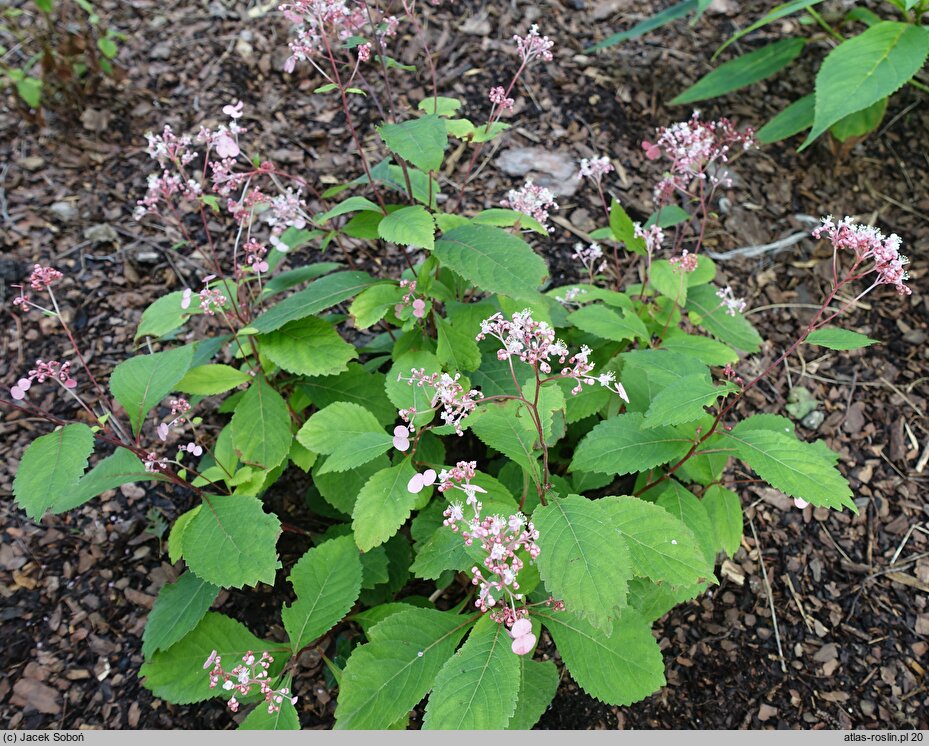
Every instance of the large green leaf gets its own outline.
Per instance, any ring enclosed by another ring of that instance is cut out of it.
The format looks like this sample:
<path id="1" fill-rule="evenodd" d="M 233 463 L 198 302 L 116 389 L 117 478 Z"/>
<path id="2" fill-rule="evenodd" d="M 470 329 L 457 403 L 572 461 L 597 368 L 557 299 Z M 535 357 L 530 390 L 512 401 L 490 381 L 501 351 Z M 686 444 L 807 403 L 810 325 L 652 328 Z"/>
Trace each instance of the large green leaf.
<path id="1" fill-rule="evenodd" d="M 143 635 L 142 653 L 147 659 L 159 650 L 166 650 L 183 638 L 199 624 L 220 592 L 220 588 L 205 581 L 188 571 L 183 574 L 176 582 L 163 586 L 156 599 L 148 618 Z"/>
<path id="2" fill-rule="evenodd" d="M 241 461 L 246 464 L 271 469 L 279 465 L 288 456 L 293 438 L 289 411 L 282 397 L 265 379 L 263 375 L 258 375 L 238 404 L 230 423 L 233 446 Z"/>
<path id="3" fill-rule="evenodd" d="M 826 57 L 817 73 L 815 89 L 816 102 L 814 122 L 811 131 L 800 149 L 805 149 L 821 134 L 842 118 L 868 107 L 898 90 L 921 69 L 929 53 L 929 33 L 919 26 L 903 22 L 884 21 L 869 28 L 859 35 L 843 42 Z"/>
<path id="4" fill-rule="evenodd" d="M 278 705 L 279 709 L 273 713 L 269 712 L 266 704 L 262 700 L 258 703 L 240 725 L 238 730 L 300 730 L 300 724 L 295 705 L 291 702 L 289 698 L 285 697 L 282 702 Z"/>
<path id="5" fill-rule="evenodd" d="M 226 392 L 253 379 L 248 372 L 242 371 L 225 364 L 208 364 L 191 368 L 176 385 L 177 390 L 184 393 L 207 396 Z"/>
<path id="6" fill-rule="evenodd" d="M 127 412 L 134 434 L 139 432 L 146 416 L 176 385 L 185 375 L 191 364 L 193 349 L 190 345 L 167 351 L 133 357 L 121 363 L 114 368 L 110 380 L 110 389 L 115 397 Z"/>
<path id="7" fill-rule="evenodd" d="M 691 530 L 698 543 L 709 567 L 714 568 L 717 548 L 714 531 L 708 512 L 704 504 L 691 492 L 678 482 L 672 479 L 662 485 L 664 487 L 655 503 L 659 506 L 678 519 Z"/>
<path id="8" fill-rule="evenodd" d="M 518 656 L 520 667 L 520 687 L 516 710 L 507 726 L 507 730 L 529 730 L 536 724 L 552 702 L 560 682 L 559 672 L 555 664 L 551 660 L 542 662 L 530 660 L 528 656 Z"/>
<path id="9" fill-rule="evenodd" d="M 571 464 L 571 471 L 594 472 L 613 474 L 628 474 L 643 471 L 683 456 L 690 448 L 691 442 L 671 427 L 644 428 L 644 417 L 638 413 L 626 413 L 601 422 L 582 439 L 578 446 Z"/>
<path id="10" fill-rule="evenodd" d="M 437 335 L 437 349 L 436 356 L 441 364 L 451 371 L 474 371 L 481 365 L 481 353 L 476 342 L 474 333 L 470 331 L 464 331 L 458 326 L 440 318 L 435 319 Z"/>
<path id="11" fill-rule="evenodd" d="M 758 131 L 756 136 L 761 143 L 767 144 L 783 140 L 811 127 L 813 122 L 815 110 L 815 95 L 811 93 L 793 102 L 769 121 Z"/>
<path id="12" fill-rule="evenodd" d="M 328 275 L 314 281 L 306 288 L 285 299 L 255 319 L 250 326 L 262 333 L 273 331 L 294 320 L 301 319 L 318 313 L 340 303 L 357 294 L 377 281 L 364 272 L 354 271 L 345 271 Z"/>
<path id="13" fill-rule="evenodd" d="M 714 285 L 702 285 L 690 289 L 686 306 L 692 321 L 705 329 L 722 342 L 732 345 L 747 352 L 756 352 L 761 348 L 762 338 L 741 313 L 731 317 L 720 305 L 720 298 L 716 295 L 717 289 Z"/>
<path id="14" fill-rule="evenodd" d="M 472 224 L 452 229 L 436 242 L 434 252 L 444 266 L 456 272 L 484 292 L 496 293 L 518 299 L 535 299 L 539 297 L 538 290 L 548 273 L 546 264 L 523 239 L 494 226 Z"/>
<path id="15" fill-rule="evenodd" d="M 309 396 L 312 402 L 320 409 L 338 401 L 351 402 L 362 406 L 372 412 L 380 423 L 386 426 L 397 418 L 396 410 L 384 395 L 385 376 L 381 373 L 370 373 L 362 366 L 356 363 L 349 363 L 347 371 L 336 376 L 310 377 L 299 385 L 300 389 Z"/>
<path id="16" fill-rule="evenodd" d="M 530 473 L 537 482 L 541 476 L 538 461 L 541 451 L 538 432 L 525 405 L 515 400 L 510 400 L 500 403 L 493 403 L 482 406 L 479 411 L 469 417 L 470 430 L 486 445 L 501 452 Z"/>
<path id="17" fill-rule="evenodd" d="M 802 499 L 814 505 L 839 509 L 845 506 L 857 513 L 850 486 L 847 481 L 813 444 L 801 442 L 794 435 L 774 430 L 753 429 L 744 425 L 752 420 L 745 420 L 726 434 L 738 453 L 739 457 L 764 479 L 777 489 L 793 497 Z"/>
<path id="18" fill-rule="evenodd" d="M 407 485 L 416 472 L 409 459 L 403 459 L 399 464 L 378 472 L 371 477 L 358 494 L 352 515 L 355 540 L 361 551 L 367 551 L 383 543 L 396 533 L 409 517 L 420 496 L 409 492 Z"/>
<path id="19" fill-rule="evenodd" d="M 614 624 L 611 634 L 607 635 L 568 610 L 559 612 L 544 608 L 534 613 L 550 633 L 572 677 L 588 694 L 608 704 L 617 705 L 628 705 L 647 697 L 665 684 L 663 659 L 657 642 L 652 635 L 649 623 L 628 607 Z"/>
<path id="20" fill-rule="evenodd" d="M 314 222 L 320 226 L 332 218 L 356 211 L 365 211 L 380 212 L 380 207 L 366 197 L 358 196 L 352 196 L 338 204 L 329 210 L 319 214 L 314 217 Z"/>
<path id="21" fill-rule="evenodd" d="M 321 472 L 326 460 L 318 461 L 313 472 L 313 479 L 314 485 L 326 501 L 346 516 L 350 516 L 354 509 L 358 494 L 373 474 L 389 466 L 390 462 L 386 455 L 382 455 L 358 467 L 340 472 Z"/>
<path id="22" fill-rule="evenodd" d="M 392 446 L 392 438 L 369 410 L 357 404 L 346 402 L 336 402 L 319 411 L 310 417 L 297 434 L 298 441 L 309 450 L 329 456 L 321 470 L 323 473 L 344 471 L 355 468 L 390 450 Z"/>
<path id="23" fill-rule="evenodd" d="M 436 171 L 441 167 L 448 141 L 445 121 L 434 113 L 422 117 L 395 124 L 383 124 L 378 129 L 379 134 L 389 149 L 403 159 L 424 171 Z"/>
<path id="24" fill-rule="evenodd" d="M 863 334 L 854 331 L 831 327 L 827 327 L 811 332 L 804 341 L 809 344 L 817 345 L 834 350 L 851 350 L 863 348 L 877 343 L 877 340 L 872 339 Z"/>
<path id="25" fill-rule="evenodd" d="M 293 568 L 288 578 L 293 587 L 297 597 L 293 604 L 284 606 L 281 612 L 282 620 L 294 654 L 329 630 L 348 613 L 357 599 L 361 589 L 362 566 L 358 551 L 350 535 L 332 539 L 306 552 Z"/>
<path id="26" fill-rule="evenodd" d="M 432 687 L 437 675 L 452 654 L 470 625 L 470 619 L 453 613 L 421 608 L 413 608 L 392 614 L 372 628 L 368 635 L 369 642 L 354 650 L 343 671 L 336 713 L 336 729 L 385 729 L 409 713 Z"/>
<path id="27" fill-rule="evenodd" d="M 595 45 L 588 48 L 585 52 L 595 51 L 618 44 L 626 40 L 639 37 L 650 31 L 665 25 L 692 12 L 698 11 L 699 7 L 698 0 L 683 0 L 683 2 L 673 5 L 624 31 L 615 33 Z"/>
<path id="28" fill-rule="evenodd" d="M 678 105 L 691 103 L 717 97 L 767 78 L 789 65 L 802 51 L 805 45 L 805 40 L 801 38 L 789 38 L 779 40 L 729 61 L 709 73 L 676 97 L 669 103 Z"/>
<path id="29" fill-rule="evenodd" d="M 675 607 L 694 598 L 705 590 L 707 584 L 698 584 L 686 586 L 670 586 L 666 583 L 657 584 L 645 578 L 635 578 L 630 582 L 629 591 L 629 605 L 635 609 L 648 623 L 660 618 Z"/>
<path id="30" fill-rule="evenodd" d="M 591 304 L 571 313 L 568 317 L 568 321 L 579 329 L 604 339 L 616 341 L 624 341 L 638 339 L 647 340 L 649 336 L 648 331 L 643 322 L 635 315 L 625 311 L 620 314 L 600 304 Z"/>
<path id="31" fill-rule="evenodd" d="M 485 614 L 472 629 L 464 645 L 445 664 L 437 676 L 426 710 L 423 725 L 423 730 L 500 730 L 506 728 L 515 711 L 520 684 L 520 657 L 511 651 L 512 640 L 503 624 L 494 621 Z"/>
<path id="32" fill-rule="evenodd" d="M 677 353 L 694 357 L 709 366 L 720 366 L 738 361 L 739 357 L 735 350 L 724 344 L 708 337 L 688 334 L 678 329 L 671 329 L 664 337 L 661 343 L 662 348 Z"/>
<path id="33" fill-rule="evenodd" d="M 576 494 L 561 498 L 551 498 L 546 506 L 538 508 L 533 513 L 533 522 L 539 533 L 540 552 L 537 561 L 540 575 L 548 591 L 556 598 L 563 600 L 572 611 L 586 618 L 596 627 L 608 631 L 619 608 L 625 605 L 628 581 L 632 578 L 632 566 L 628 549 L 611 524 L 611 512 L 605 509 L 602 501 L 592 501 Z"/>
<path id="34" fill-rule="evenodd" d="M 713 577 L 713 564 L 704 556 L 697 538 L 682 520 L 658 505 L 637 498 L 623 496 L 603 498 L 604 508 L 616 532 L 627 544 L 635 573 L 646 576 L 657 582 L 665 582 L 671 585 L 691 585 Z"/>
<path id="35" fill-rule="evenodd" d="M 403 208 L 392 212 L 378 223 L 378 233 L 380 238 L 386 241 L 404 246 L 409 246 L 433 250 L 435 241 L 435 225 L 432 215 L 422 206 L 416 205 Z"/>
<path id="36" fill-rule="evenodd" d="M 338 374 L 346 370 L 347 363 L 357 356 L 355 347 L 344 340 L 329 322 L 314 316 L 310 316 L 291 322 L 272 332 L 260 336 L 261 352 L 269 359 L 283 369 L 292 373 L 309 376 L 325 376 Z"/>
<path id="37" fill-rule="evenodd" d="M 239 588 L 245 585 L 254 586 L 260 582 L 273 585 L 278 564 L 276 544 L 281 529 L 278 518 L 264 511 L 261 501 L 256 498 L 237 495 L 212 495 L 202 506 L 186 527 L 182 537 L 183 555 L 190 569 L 202 579 L 217 586 Z"/>
<path id="38" fill-rule="evenodd" d="M 125 448 L 117 448 L 113 454 L 102 460 L 82 477 L 76 484 L 72 484 L 50 507 L 53 513 L 61 513 L 74 508 L 110 489 L 114 489 L 128 483 L 151 481 L 165 478 L 155 473 L 147 472 L 141 460 L 131 451 Z"/>
<path id="39" fill-rule="evenodd" d="M 204 701 L 216 696 L 221 690 L 210 688 L 209 673 L 203 665 L 214 649 L 223 660 L 223 666 L 229 669 L 237 665 L 248 651 L 267 651 L 273 654 L 284 649 L 279 643 L 266 642 L 255 636 L 241 623 L 219 613 L 211 612 L 206 614 L 197 626 L 180 641 L 167 650 L 155 653 L 151 659 L 142 666 L 140 674 L 144 679 L 143 683 L 155 696 L 176 704 L 187 704 Z"/>
<path id="40" fill-rule="evenodd" d="M 727 383 L 721 386 L 717 386 L 702 375 L 683 376 L 676 384 L 661 391 L 653 398 L 645 416 L 642 426 L 648 428 L 681 424 L 699 419 L 706 414 L 704 408 L 715 404 L 716 400 L 736 390 L 735 386 Z"/>
<path id="41" fill-rule="evenodd" d="M 717 548 L 724 550 L 731 558 L 741 545 L 743 530 L 743 520 L 741 503 L 737 494 L 719 485 L 711 485 L 704 493 L 702 502 L 710 519 L 713 529 L 713 535 Z"/>
<path id="42" fill-rule="evenodd" d="M 182 308 L 183 291 L 175 291 L 162 296 L 156 300 L 143 311 L 134 339 L 137 340 L 144 336 L 161 337 L 181 327 L 192 314 L 200 312 L 198 306 L 193 305 L 187 309 Z"/>
<path id="43" fill-rule="evenodd" d="M 71 424 L 37 438 L 25 449 L 13 482 L 13 493 L 17 503 L 32 520 L 39 520 L 49 508 L 68 498 L 86 469 L 89 456 L 93 449 L 93 432 L 86 424 Z"/>
<path id="44" fill-rule="evenodd" d="M 889 97 L 885 97 L 869 107 L 845 116 L 829 128 L 830 134 L 842 144 L 853 138 L 861 138 L 876 130 L 883 120 L 886 113 Z"/>

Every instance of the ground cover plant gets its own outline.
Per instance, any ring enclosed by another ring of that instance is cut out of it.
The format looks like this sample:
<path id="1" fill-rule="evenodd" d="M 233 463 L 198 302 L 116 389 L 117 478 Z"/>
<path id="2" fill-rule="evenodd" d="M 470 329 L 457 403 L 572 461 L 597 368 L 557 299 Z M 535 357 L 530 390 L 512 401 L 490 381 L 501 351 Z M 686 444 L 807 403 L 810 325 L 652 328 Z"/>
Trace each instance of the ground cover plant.
<path id="1" fill-rule="evenodd" d="M 166 480 L 201 491 L 204 504 L 176 522 L 167 545 L 191 570 L 162 592 L 146 633 L 148 683 L 159 696 L 186 702 L 223 692 L 232 707 L 260 699 L 247 724 L 294 725 L 286 661 L 348 613 L 370 633 L 342 670 L 338 722 L 345 727 L 386 727 L 400 720 L 431 689 L 426 724 L 433 727 L 530 726 L 554 690 L 554 666 L 527 659 L 545 626 L 577 682 L 605 702 L 632 702 L 662 685 L 661 656 L 649 630 L 651 620 L 712 581 L 716 550 L 736 546 L 742 525 L 736 496 L 720 485 L 725 464 L 734 456 L 783 491 L 818 505 L 853 507 L 849 490 L 821 445 L 801 443 L 784 418 L 731 416 L 755 381 L 739 381 L 737 348 L 751 352 L 760 345 L 731 289 L 712 287 L 714 265 L 699 252 L 713 194 L 726 177 L 716 168 L 752 141 L 728 123 L 692 120 L 661 131 L 645 152 L 671 164 L 655 195 L 663 206 L 650 225 L 636 227 L 618 204 L 604 201 L 602 244 L 577 247 L 591 283 L 539 291 L 547 270 L 517 230 L 525 226 L 544 238 L 552 197 L 531 183 L 511 192 L 505 208 L 465 217 L 455 194 L 439 208 L 439 174 L 448 136 L 472 143 L 476 165 L 482 139 L 499 133 L 515 80 L 493 92 L 487 125 L 457 118 L 458 103 L 432 94 L 415 115 L 379 128 L 392 162 L 362 163 L 354 194 L 320 215 L 305 215 L 298 190 L 314 188 L 248 154 L 240 105 L 227 106 L 228 124 L 199 136 L 212 158 L 194 155 L 193 142 L 168 131 L 151 137 L 150 150 L 160 167 L 140 210 L 173 220 L 185 251 L 198 250 L 206 263 L 204 285 L 167 296 L 145 314 L 139 338 L 169 337 L 193 313 L 215 318 L 218 336 L 134 358 L 117 368 L 96 406 L 117 400 L 103 413 L 82 402 L 93 426 L 69 423 L 29 448 L 17 479 L 17 497 L 31 514 L 65 510 L 130 477 Z M 311 471 L 319 494 L 315 509 L 335 522 L 290 573 L 297 601 L 281 610 L 289 645 L 263 643 L 229 618 L 206 612 L 219 589 L 274 579 L 278 530 L 301 531 L 264 512 L 259 497 L 282 473 L 286 462 Z M 834 295 L 853 284 L 863 293 L 887 283 L 906 293 L 898 240 L 846 221 L 826 221 L 821 234 L 836 250 L 833 292 L 798 342 L 848 349 L 870 341 L 832 328 Z M 405 277 L 379 281 L 351 270 L 315 265 L 272 274 L 300 242 L 377 238 L 412 248 Z M 321 58 L 344 104 L 364 55 L 393 69 L 385 48 L 391 19 L 346 21 L 359 36 Z M 67 397 L 98 387 L 90 375 L 64 363 L 40 362 L 10 389 L 13 401 L 26 402 L 34 384 L 57 380 Z M 191 402 L 235 390 L 221 406 L 233 416 L 214 443 L 199 436 Z M 54 270 L 39 266 L 18 305 L 57 314 Z M 398 607 L 390 602 L 410 573 L 436 582 L 443 612 L 406 593 Z M 214 211 L 226 210 L 239 229 L 230 249 L 214 243 L 209 223 Z M 532 31 L 517 43 L 518 77 L 550 44 Z M 578 170 L 600 194 L 608 193 L 609 161 L 589 158 Z M 323 36 L 300 35 L 293 63 L 316 61 Z M 92 437 L 119 449 L 82 476 Z M 341 314 L 321 315 L 348 300 L 354 329 L 377 329 L 367 337 L 349 331 Z M 462 708 L 464 679 L 486 706 Z M 50 454 L 63 456 L 51 479 L 41 469 Z M 602 656 L 611 656 L 620 675 L 603 678 Z M 309 280 L 308 287 L 276 303 L 281 292 Z M 395 676 L 415 672 L 398 697 Z M 494 680 L 461 674 L 487 667 Z M 634 283 L 630 258 L 645 268 Z"/>

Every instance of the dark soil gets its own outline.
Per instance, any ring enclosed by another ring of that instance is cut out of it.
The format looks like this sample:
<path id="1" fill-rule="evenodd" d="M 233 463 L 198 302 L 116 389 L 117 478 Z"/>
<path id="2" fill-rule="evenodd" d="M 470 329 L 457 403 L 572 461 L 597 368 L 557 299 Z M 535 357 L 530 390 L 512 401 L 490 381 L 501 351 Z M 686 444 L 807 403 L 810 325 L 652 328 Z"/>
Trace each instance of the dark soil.
<path id="1" fill-rule="evenodd" d="M 901 236 L 912 258 L 913 296 L 901 299 L 887 289 L 869 295 L 844 324 L 884 342 L 860 353 L 807 352 L 756 390 L 753 405 L 782 413 L 791 387 L 808 387 L 825 419 L 814 431 L 797 425 L 803 438 L 823 437 L 839 454 L 860 506 L 859 516 L 810 508 L 798 512 L 784 495 L 736 474 L 747 518 L 743 546 L 719 571 L 720 586 L 670 613 L 654 627 L 667 661 L 668 686 L 638 705 L 610 708 L 586 696 L 566 675 L 541 728 L 928 728 L 929 704 L 925 669 L 929 644 L 929 512 L 924 495 L 929 447 L 927 350 L 929 253 L 929 112 L 926 95 L 908 88 L 893 98 L 881 131 L 843 153 L 824 140 L 799 155 L 796 140 L 766 148 L 733 163 L 735 180 L 707 246 L 718 252 L 767 243 L 809 227 L 802 216 L 853 213 Z M 131 351 L 133 332 L 143 309 L 164 291 L 196 284 L 197 266 L 179 260 L 157 228 L 131 221 L 149 169 L 142 134 L 169 121 L 179 131 L 194 130 L 234 99 L 244 99 L 252 137 L 274 161 L 314 181 L 327 174 L 355 175 L 344 121 L 329 98 L 311 95 L 319 80 L 282 74 L 288 24 L 273 11 L 249 18 L 259 2 L 98 2 L 112 25 L 129 35 L 120 55 L 121 81 L 104 85 L 78 109 L 47 114 L 45 126 L 26 126 L 12 108 L 0 109 L 0 290 L 4 333 L 0 341 L 0 377 L 9 386 L 35 358 L 59 358 L 67 343 L 52 324 L 11 314 L 11 284 L 25 280 L 32 262 L 43 261 L 64 270 L 63 303 L 95 369 L 102 377 Z M 236 721 L 219 702 L 178 707 L 152 698 L 137 678 L 144 621 L 158 590 L 179 572 L 168 563 L 158 522 L 170 523 L 194 502 L 178 490 L 127 486 L 68 514 L 32 523 L 11 502 L 12 476 L 26 442 L 48 429 L 42 421 L 5 410 L 0 421 L 0 624 L 0 719 L 15 728 L 231 728 Z M 534 69 L 519 93 L 513 127 L 474 184 L 470 207 L 491 207 L 524 178 L 497 168 L 504 151 L 533 146 L 570 160 L 606 152 L 618 167 L 609 187 L 636 218 L 648 215 L 658 167 L 646 161 L 639 145 L 658 126 L 685 118 L 690 111 L 664 103 L 708 69 L 708 59 L 725 35 L 754 19 L 731 0 L 718 0 L 696 28 L 682 23 L 593 57 L 582 54 L 587 44 L 654 11 L 656 3 L 616 0 L 457 4 L 432 11 L 432 48 L 442 62 L 439 92 L 466 99 L 472 112 L 485 110 L 486 91 L 515 69 L 509 36 L 536 21 L 558 44 L 554 63 Z M 722 274 L 750 303 L 752 320 L 769 342 L 761 354 L 742 363 L 742 376 L 762 370 L 797 336 L 827 283 L 827 254 L 810 239 L 781 252 L 719 261 Z M 706 113 L 757 126 L 811 88 L 814 64 L 829 48 L 817 41 L 796 74 L 705 104 Z M 551 240 L 534 242 L 549 261 L 554 284 L 577 278 L 570 247 L 603 219 L 589 189 L 562 195 Z M 295 688 L 303 727 L 331 727 L 336 693 L 315 650 L 302 656 Z M 271 639 L 283 634 L 275 614 L 287 592 L 282 579 L 277 588 L 222 594 L 216 605 Z M 272 510 L 307 520 L 298 484 L 271 500 Z M 743 51 L 796 30 L 789 19 L 742 44 Z M 280 545 L 285 568 L 307 548 L 306 540 L 287 535 Z M 358 256 L 353 259 L 378 274 L 398 259 Z M 321 642 L 319 649 L 333 656 L 339 637 L 358 633 L 348 625 Z M 414 76 L 409 99 L 420 100 L 425 78 Z M 43 405 L 65 416 L 71 409 L 49 396 Z"/>

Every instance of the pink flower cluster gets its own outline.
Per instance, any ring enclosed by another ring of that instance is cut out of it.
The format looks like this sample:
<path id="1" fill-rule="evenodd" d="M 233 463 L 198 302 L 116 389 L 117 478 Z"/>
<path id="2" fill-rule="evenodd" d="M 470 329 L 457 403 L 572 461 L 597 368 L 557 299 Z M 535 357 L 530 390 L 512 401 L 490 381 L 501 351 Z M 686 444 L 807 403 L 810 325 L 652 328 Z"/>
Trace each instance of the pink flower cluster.
<path id="1" fill-rule="evenodd" d="M 423 388 L 431 388 L 433 391 L 430 402 L 430 409 L 442 408 L 440 416 L 445 425 L 453 425 L 458 435 L 463 435 L 461 423 L 476 407 L 482 396 L 479 390 L 466 391 L 459 382 L 461 376 L 459 372 L 452 376 L 445 372 L 426 375 L 425 369 L 411 369 L 411 375 L 408 379 L 398 374 L 398 381 L 406 381 L 408 385 Z M 411 423 L 419 411 L 414 406 L 409 409 L 399 410 L 399 415 L 404 422 Z"/>
<path id="2" fill-rule="evenodd" d="M 748 150 L 755 145 L 754 131 L 749 128 L 741 132 L 737 130 L 730 120 L 723 118 L 714 122 L 705 122 L 700 119 L 699 112 L 695 111 L 690 120 L 659 129 L 656 142 L 642 141 L 648 159 L 657 159 L 663 152 L 672 162 L 669 171 L 656 187 L 654 196 L 657 203 L 666 204 L 677 191 L 686 192 L 693 179 L 709 179 L 714 183 L 728 184 L 728 177 L 710 177 L 707 173 L 708 166 L 715 161 L 725 163 L 734 149 Z"/>
<path id="3" fill-rule="evenodd" d="M 535 219 L 548 230 L 547 222 L 551 210 L 559 208 L 554 199 L 554 194 L 548 189 L 534 184 L 529 178 L 520 189 L 509 190 L 506 199 L 501 201 L 501 205 L 527 215 Z"/>
<path id="4" fill-rule="evenodd" d="M 602 260 L 604 255 L 601 246 L 593 241 L 589 246 L 585 247 L 580 243 L 575 243 L 574 252 L 571 257 L 579 261 L 591 278 L 597 273 L 603 272 L 606 268 L 606 262 Z"/>
<path id="5" fill-rule="evenodd" d="M 147 453 L 143 463 L 144 468 L 146 472 L 155 473 L 167 469 L 168 465 L 168 461 L 156 452 L 152 451 Z"/>
<path id="6" fill-rule="evenodd" d="M 179 427 L 187 422 L 186 414 L 190 411 L 191 407 L 189 401 L 182 397 L 176 399 L 172 399 L 170 403 L 171 409 L 171 414 L 173 418 L 170 422 L 162 422 L 157 428 L 157 434 L 161 441 L 166 441 L 169 433 L 172 428 Z"/>
<path id="7" fill-rule="evenodd" d="M 685 273 L 690 273 L 696 270 L 698 266 L 698 259 L 697 255 L 689 253 L 685 248 L 680 255 L 672 257 L 669 261 L 670 264 Z"/>
<path id="8" fill-rule="evenodd" d="M 536 368 L 545 375 L 552 373 L 552 364 L 557 358 L 557 364 L 563 366 L 559 377 L 575 380 L 576 385 L 571 392 L 576 395 L 582 390 L 582 386 L 599 384 L 617 394 L 628 403 L 628 397 L 622 384 L 616 381 L 614 373 L 609 371 L 595 377 L 590 374 L 595 365 L 588 360 L 591 350 L 586 346 L 582 346 L 580 351 L 569 357 L 569 351 L 565 342 L 555 337 L 555 331 L 548 323 L 535 321 L 528 309 L 514 314 L 511 321 L 499 312 L 481 322 L 481 331 L 476 338 L 479 342 L 489 336 L 501 341 L 502 347 L 497 353 L 498 360 L 506 360 L 516 356 L 521 362 Z"/>
<path id="9" fill-rule="evenodd" d="M 29 278 L 29 284 L 31 289 L 35 291 L 50 291 L 51 285 L 62 279 L 64 275 L 56 269 L 51 267 L 44 267 L 39 264 L 35 264 Z M 21 292 L 12 300 L 12 305 L 24 312 L 28 311 L 30 306 L 41 308 L 31 302 L 28 294 L 22 285 L 12 285 Z"/>
<path id="10" fill-rule="evenodd" d="M 204 670 L 212 667 L 209 676 L 211 690 L 222 682 L 221 689 L 234 692 L 228 703 L 228 708 L 235 713 L 239 707 L 237 696 L 245 697 L 250 693 L 253 687 L 257 686 L 267 705 L 267 711 L 272 714 L 279 711 L 285 699 L 289 699 L 292 704 L 296 704 L 297 697 L 291 695 L 289 688 L 272 689 L 270 680 L 269 669 L 274 658 L 264 651 L 258 659 L 251 650 L 242 657 L 242 662 L 228 672 L 223 669 L 220 656 L 214 649 L 203 665 Z"/>
<path id="11" fill-rule="evenodd" d="M 832 244 L 835 250 L 851 250 L 855 256 L 855 266 L 873 259 L 874 263 L 873 271 L 878 275 L 875 285 L 889 284 L 894 285 L 899 295 L 910 295 L 912 290 L 903 283 L 910 278 L 904 268 L 909 262 L 908 258 L 899 253 L 901 239 L 895 234 L 886 237 L 874 227 L 855 223 L 848 217 L 836 223 L 831 216 L 822 219 L 822 225 L 813 231 L 812 235 L 817 238 L 826 237 Z"/>
<path id="12" fill-rule="evenodd" d="M 512 110 L 514 105 L 514 99 L 507 97 L 505 89 L 501 86 L 495 86 L 489 90 L 489 100 L 497 107 L 499 107 L 500 112 Z"/>
<path id="13" fill-rule="evenodd" d="M 395 306 L 395 314 L 399 317 L 407 305 L 412 306 L 412 315 L 416 318 L 422 319 L 425 315 L 426 303 L 424 299 L 415 297 L 416 287 L 416 281 L 404 279 L 400 281 L 400 288 L 408 290 L 403 296 L 400 303 Z"/>
<path id="14" fill-rule="evenodd" d="M 730 286 L 727 286 L 718 290 L 716 294 L 721 300 L 720 306 L 725 308 L 728 315 L 733 316 L 744 311 L 747 306 L 746 301 L 742 298 L 736 298 Z"/>
<path id="15" fill-rule="evenodd" d="M 554 46 L 554 42 L 546 36 L 540 36 L 538 25 L 533 24 L 524 38 L 514 34 L 512 38 L 516 44 L 519 55 L 522 60 L 524 65 L 528 65 L 532 61 L 537 58 L 547 62 L 552 61 L 553 57 L 551 50 Z"/>
<path id="16" fill-rule="evenodd" d="M 578 179 L 588 178 L 592 179 L 598 185 L 604 176 L 614 170 L 613 166 L 609 158 L 604 156 L 589 159 L 585 158 L 581 160 L 579 166 Z"/>
<path id="17" fill-rule="evenodd" d="M 200 306 L 201 311 L 207 315 L 214 316 L 217 311 L 223 312 L 224 307 L 228 300 L 224 294 L 219 290 L 215 288 L 210 288 L 209 284 L 212 280 L 216 279 L 216 275 L 209 275 L 203 279 L 204 288 L 199 292 Z M 182 294 L 181 307 L 184 311 L 190 307 L 193 291 L 189 288 L 185 288 Z"/>
<path id="18" fill-rule="evenodd" d="M 649 254 L 654 254 L 660 249 L 664 239 L 664 234 L 663 230 L 659 225 L 655 224 L 647 228 L 643 228 L 641 224 L 635 222 L 634 227 L 634 236 L 643 239 L 645 243 L 646 249 Z"/>
<path id="19" fill-rule="evenodd" d="M 243 250 L 245 254 L 246 267 L 254 272 L 259 274 L 268 272 L 270 267 L 269 263 L 265 259 L 267 252 L 267 248 L 253 238 L 249 238 L 243 245 Z"/>
<path id="20" fill-rule="evenodd" d="M 71 364 L 54 361 L 45 362 L 39 359 L 35 363 L 35 368 L 30 370 L 27 377 L 20 378 L 10 390 L 10 394 L 13 399 L 20 401 L 26 398 L 26 393 L 31 387 L 33 382 L 43 383 L 48 379 L 54 380 L 66 389 L 74 389 L 77 385 L 70 372 Z"/>

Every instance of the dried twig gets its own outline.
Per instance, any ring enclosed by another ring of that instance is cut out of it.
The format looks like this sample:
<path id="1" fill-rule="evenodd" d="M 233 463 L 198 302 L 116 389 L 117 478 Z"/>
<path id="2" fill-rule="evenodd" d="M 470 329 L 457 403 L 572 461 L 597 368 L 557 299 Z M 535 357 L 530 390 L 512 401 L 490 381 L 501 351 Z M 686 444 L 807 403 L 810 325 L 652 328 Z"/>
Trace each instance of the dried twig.
<path id="1" fill-rule="evenodd" d="M 758 551 L 759 561 L 762 571 L 763 580 L 772 616 L 773 627 L 777 646 L 779 659 L 782 672 L 787 673 L 787 668 L 780 637 L 776 611 L 774 603 L 773 596 L 767 573 L 762 551 L 754 524 L 753 519 L 749 517 L 749 523 L 755 543 L 755 547 Z"/>

